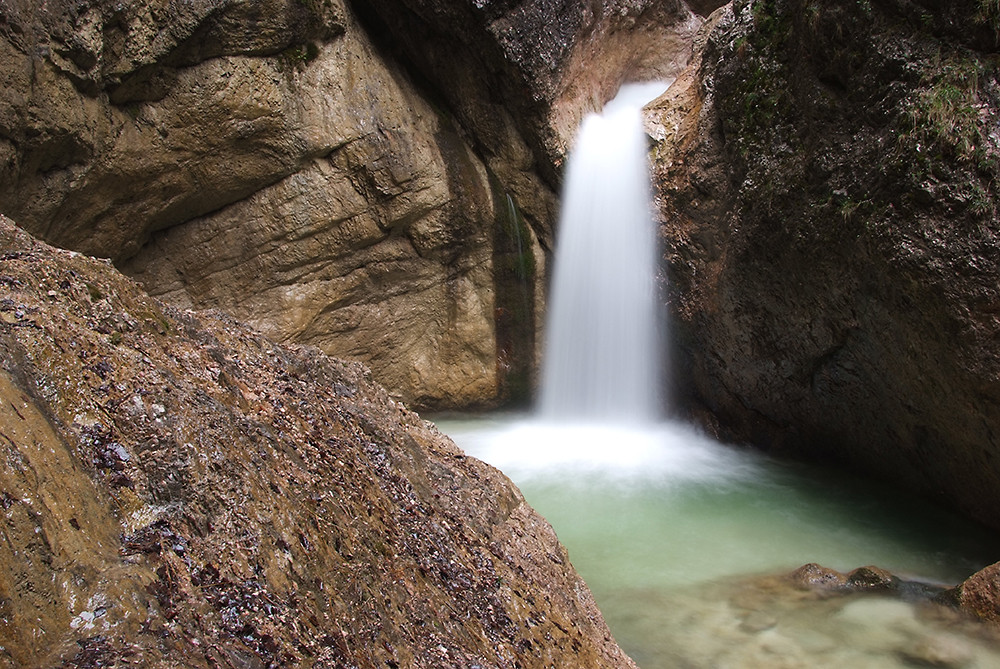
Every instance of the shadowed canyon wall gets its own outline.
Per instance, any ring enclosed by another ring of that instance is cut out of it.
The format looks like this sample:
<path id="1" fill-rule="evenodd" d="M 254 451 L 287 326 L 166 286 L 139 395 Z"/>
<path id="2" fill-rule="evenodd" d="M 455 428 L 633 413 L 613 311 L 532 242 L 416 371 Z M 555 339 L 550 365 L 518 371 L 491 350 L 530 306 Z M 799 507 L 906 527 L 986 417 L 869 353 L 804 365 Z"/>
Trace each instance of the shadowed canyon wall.
<path id="1" fill-rule="evenodd" d="M 311 346 L 279 346 L 221 313 L 181 311 L 151 298 L 107 263 L 38 243 L 0 215 L 0 516 L 0 667 L 431 667 L 635 667 L 613 641 L 590 595 L 549 526 L 500 472 L 463 454 L 452 442 L 389 397 L 360 364 L 332 360 Z"/>
<path id="2" fill-rule="evenodd" d="M 994 3 L 926 3 L 884 0 L 843 5 L 795 0 L 735 2 L 710 20 L 715 28 L 700 35 L 697 61 L 649 113 L 677 338 L 678 392 L 693 413 L 707 407 L 722 434 L 779 451 L 840 461 L 944 499 L 983 521 L 1000 528 L 1000 230 L 997 185 L 1000 181 L 1000 95 L 997 31 L 1000 15 Z"/>

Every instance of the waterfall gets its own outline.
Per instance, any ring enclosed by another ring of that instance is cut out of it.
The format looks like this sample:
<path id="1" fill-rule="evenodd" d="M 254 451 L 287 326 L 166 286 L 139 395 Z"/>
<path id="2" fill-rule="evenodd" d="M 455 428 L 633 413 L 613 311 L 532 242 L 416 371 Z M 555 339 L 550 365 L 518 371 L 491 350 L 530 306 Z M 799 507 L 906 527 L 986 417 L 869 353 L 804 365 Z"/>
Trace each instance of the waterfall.
<path id="1" fill-rule="evenodd" d="M 581 126 L 568 163 L 556 242 L 553 280 L 550 293 L 540 391 L 540 412 L 545 419 L 614 422 L 653 422 L 661 416 L 661 354 L 659 303 L 656 290 L 657 238 L 651 203 L 647 140 L 642 127 L 641 105 L 666 89 L 666 82 L 626 86 L 600 115 L 589 115 Z"/>

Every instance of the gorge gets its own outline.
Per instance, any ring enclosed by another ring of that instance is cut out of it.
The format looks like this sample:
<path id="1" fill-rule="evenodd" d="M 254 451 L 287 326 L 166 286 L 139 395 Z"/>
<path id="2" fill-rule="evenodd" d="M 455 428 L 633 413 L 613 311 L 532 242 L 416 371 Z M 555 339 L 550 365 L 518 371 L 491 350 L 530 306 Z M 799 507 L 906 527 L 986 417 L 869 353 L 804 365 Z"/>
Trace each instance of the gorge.
<path id="1" fill-rule="evenodd" d="M 626 85 L 601 113 L 585 118 L 569 156 L 557 237 L 538 405 L 532 413 L 439 418 L 438 425 L 467 451 L 508 473 L 533 505 L 554 523 L 623 648 L 645 669 L 668 669 L 676 666 L 753 668 L 778 666 L 903 668 L 915 666 L 988 667 L 1000 663 L 1000 647 L 978 624 L 954 611 L 977 590 L 969 583 L 949 589 L 992 562 L 1000 546 L 996 537 L 974 524 L 901 490 L 848 477 L 834 469 L 795 465 L 724 445 L 669 417 L 670 407 L 659 402 L 661 325 L 653 283 L 656 272 L 648 158 L 641 129 L 640 106 L 663 92 L 667 84 Z M 978 576 L 992 581 L 991 570 Z"/>
<path id="2" fill-rule="evenodd" d="M 544 338 L 567 150 L 580 123 L 630 80 L 676 80 L 643 114 L 653 172 L 660 310 L 668 315 L 671 336 L 654 353 L 671 364 L 653 391 L 624 401 L 629 407 L 670 396 L 675 412 L 715 438 L 821 464 L 820 479 L 842 466 L 945 504 L 993 530 L 1000 528 L 997 185 L 1000 181 L 999 9 L 993 0 L 875 0 L 837 4 L 800 0 L 669 1 L 637 0 L 268 0 L 0 1 L 0 213 L 62 252 L 37 244 L 4 221 L 0 303 L 5 372 L 3 504 L 8 571 L 0 577 L 3 633 L 19 640 L 14 664 L 167 657 L 206 641 L 197 662 L 234 667 L 318 657 L 329 666 L 515 666 L 628 666 L 554 537 L 505 479 L 456 450 L 401 405 L 427 411 L 525 406 L 533 393 Z M 106 258 L 159 302 L 77 254 Z M 701 437 L 680 432 L 694 461 L 714 462 Z M 393 580 L 398 553 L 415 579 Z M 58 503 L 60 485 L 80 500 L 78 509 Z M 456 607 L 476 620 L 470 627 L 441 611 Z M 986 620 L 1000 616 L 989 602 L 972 610 Z M 430 637 L 413 622 L 443 619 Z M 62 630 L 58 645 L 38 641 L 50 628 Z M 301 509 L 284 503 L 302 483 Z M 22 614 L 33 607 L 46 612 L 37 624 Z"/>

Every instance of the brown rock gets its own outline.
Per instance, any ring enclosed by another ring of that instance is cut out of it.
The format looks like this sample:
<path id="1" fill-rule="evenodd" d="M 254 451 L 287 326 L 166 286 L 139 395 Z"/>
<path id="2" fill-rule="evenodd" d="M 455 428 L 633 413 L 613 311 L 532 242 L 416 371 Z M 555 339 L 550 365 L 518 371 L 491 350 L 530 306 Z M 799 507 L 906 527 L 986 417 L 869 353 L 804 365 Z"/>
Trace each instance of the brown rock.
<path id="1" fill-rule="evenodd" d="M 625 79 L 671 77 L 686 64 L 690 37 L 701 21 L 682 1 L 441 2 L 437 0 L 359 3 L 291 0 L 114 3 L 58 0 L 40 10 L 32 3 L 8 3 L 0 9 L 0 96 L 0 207 L 28 230 L 54 244 L 112 259 L 153 293 L 185 306 L 216 307 L 255 324 L 276 339 L 314 344 L 329 353 L 363 361 L 397 396 L 422 407 L 445 408 L 491 405 L 530 393 L 545 280 L 545 250 L 552 247 L 562 160 L 582 115 L 601 106 Z M 509 208 L 516 209 L 516 239 L 509 241 Z"/>
<path id="2" fill-rule="evenodd" d="M 795 570 L 790 576 L 793 583 L 798 587 L 809 590 L 843 590 L 848 588 L 848 580 L 845 575 L 835 570 L 813 563 L 809 563 Z"/>
<path id="3" fill-rule="evenodd" d="M 959 607 L 969 613 L 983 620 L 994 622 L 1000 621 L 1000 563 L 995 563 L 975 573 L 958 586 L 956 600 Z"/>
<path id="4" fill-rule="evenodd" d="M 485 151 L 488 165 L 517 197 L 548 248 L 552 241 L 553 204 L 537 194 L 546 188 L 558 189 L 562 162 L 583 115 L 600 109 L 624 82 L 673 78 L 688 61 L 690 36 L 701 22 L 683 2 L 603 0 L 592 4 L 575 0 L 508 2 L 438 2 L 434 0 L 375 1 L 358 8 L 375 40 L 403 51 L 407 60 L 430 82 Z M 536 163 L 538 178 L 515 177 L 528 162 Z"/>
<path id="5" fill-rule="evenodd" d="M 294 86 L 276 91 L 276 96 L 290 100 L 304 91 L 317 91 L 303 101 L 297 134 L 320 138 L 331 147 L 289 176 L 240 201 L 157 234 L 145 248 L 121 266 L 156 294 L 182 306 L 217 307 L 261 329 L 276 340 L 314 344 L 330 354 L 366 361 L 378 380 L 400 397 L 423 407 L 444 408 L 488 403 L 497 396 L 498 385 L 495 342 L 491 228 L 497 215 L 486 170 L 451 126 L 379 60 L 356 29 L 350 29 L 337 48 L 324 49 L 295 79 Z M 342 87 L 336 100 L 324 92 L 353 67 L 352 79 L 379 82 L 371 87 Z M 531 237 L 523 243 L 531 253 Z"/>
<path id="6" fill-rule="evenodd" d="M 157 1 L 127 4 L 51 2 L 40 12 L 30 3 L 7 3 L 0 18 L 10 27 L 0 42 L 5 64 L 5 104 L 0 106 L 3 140 L 13 148 L 0 173 L 5 212 L 51 240 L 88 252 L 122 260 L 136 251 L 151 232 L 223 206 L 292 172 L 307 152 L 320 150 L 295 132 L 299 107 L 282 90 L 279 66 L 295 56 L 284 51 L 304 44 L 333 42 L 345 31 L 343 7 L 330 2 L 314 9 L 294 0 L 247 3 L 225 0 L 176 3 Z"/>
<path id="7" fill-rule="evenodd" d="M 0 545 L 0 665 L 162 666 L 182 660 L 190 667 L 239 666 L 634 667 L 614 643 L 583 581 L 576 575 L 551 529 L 501 473 L 465 455 L 430 425 L 389 398 L 361 365 L 330 359 L 312 347 L 281 347 L 221 314 L 180 311 L 147 296 L 108 264 L 37 243 L 0 215 L 0 444 L 0 506 L 6 539 Z"/>
<path id="8" fill-rule="evenodd" d="M 856 590 L 873 591 L 886 591 L 898 588 L 900 580 L 888 571 L 879 567 L 873 566 L 866 566 L 852 570 L 847 576 L 847 581 L 848 587 Z"/>
<path id="9" fill-rule="evenodd" d="M 534 364 L 534 302 L 542 271 L 523 277 L 532 307 L 506 330 L 495 322 L 510 290 L 493 269 L 499 223 L 507 218 L 508 191 L 492 176 L 446 112 L 427 103 L 399 66 L 379 55 L 344 4 L 272 0 L 262 3 L 204 0 L 196 3 L 134 3 L 117 9 L 100 3 L 49 3 L 47 13 L 5 9 L 0 17 L 13 28 L 0 41 L 5 60 L 4 103 L 0 109 L 0 201 L 27 229 L 61 246 L 111 258 L 153 292 L 181 305 L 219 308 L 260 326 L 276 339 L 315 344 L 330 353 L 365 361 L 396 396 L 430 408 L 493 404 L 504 397 L 506 376 Z M 542 268 L 540 245 L 524 225 L 518 246 Z M 526 157 L 506 174 L 514 182 L 533 162 Z M 541 216 L 552 213 L 554 198 L 546 189 L 548 201 Z"/>

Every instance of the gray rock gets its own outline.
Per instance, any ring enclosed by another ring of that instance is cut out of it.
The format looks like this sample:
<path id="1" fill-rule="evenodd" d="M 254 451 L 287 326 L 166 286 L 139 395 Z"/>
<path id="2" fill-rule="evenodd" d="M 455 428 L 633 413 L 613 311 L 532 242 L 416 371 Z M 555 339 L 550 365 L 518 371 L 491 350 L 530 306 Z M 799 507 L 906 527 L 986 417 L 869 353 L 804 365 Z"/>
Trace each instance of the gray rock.
<path id="1" fill-rule="evenodd" d="M 699 59 L 648 116 L 654 151 L 676 341 L 677 397 L 696 413 L 705 408 L 716 416 L 723 436 L 780 452 L 839 461 L 943 500 L 984 522 L 1000 528 L 1000 468 L 996 467 L 1000 426 L 1000 327 L 992 305 L 1000 302 L 1000 234 L 996 185 L 1000 180 L 1000 83 L 990 55 L 997 47 L 983 42 L 980 29 L 986 25 L 976 2 L 959 2 L 914 15 L 916 5 L 893 3 L 819 6 L 797 0 L 783 3 L 736 2 L 715 15 Z M 941 107 L 947 91 L 954 91 L 960 104 Z"/>

